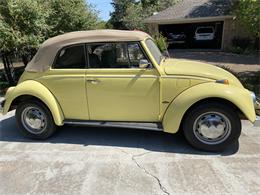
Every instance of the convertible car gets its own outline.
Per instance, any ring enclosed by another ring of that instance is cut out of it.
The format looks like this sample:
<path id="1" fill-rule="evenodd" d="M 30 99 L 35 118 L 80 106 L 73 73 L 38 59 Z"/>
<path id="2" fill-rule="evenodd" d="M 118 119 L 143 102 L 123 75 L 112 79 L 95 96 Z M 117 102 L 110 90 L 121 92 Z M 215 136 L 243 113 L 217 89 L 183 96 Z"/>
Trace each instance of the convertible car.
<path id="1" fill-rule="evenodd" d="M 169 133 L 175 133 L 182 130 L 188 142 L 196 148 L 209 151 L 221 151 L 233 142 L 238 140 L 241 133 L 241 119 L 247 119 L 259 126 L 259 120 L 256 116 L 257 111 L 259 115 L 259 106 L 255 94 L 244 88 L 237 78 L 230 73 L 216 66 L 192 61 L 174 59 L 163 56 L 153 40 L 148 34 L 139 31 L 95 30 L 93 31 L 82 31 L 68 33 L 48 39 L 42 45 L 23 73 L 17 85 L 8 89 L 3 104 L 3 113 L 5 114 L 12 109 L 16 109 L 16 119 L 20 130 L 26 136 L 37 139 L 45 139 L 51 136 L 55 131 L 57 126 L 61 126 L 65 124 L 73 124 L 93 126 L 101 126 L 139 128 L 163 131 Z"/>

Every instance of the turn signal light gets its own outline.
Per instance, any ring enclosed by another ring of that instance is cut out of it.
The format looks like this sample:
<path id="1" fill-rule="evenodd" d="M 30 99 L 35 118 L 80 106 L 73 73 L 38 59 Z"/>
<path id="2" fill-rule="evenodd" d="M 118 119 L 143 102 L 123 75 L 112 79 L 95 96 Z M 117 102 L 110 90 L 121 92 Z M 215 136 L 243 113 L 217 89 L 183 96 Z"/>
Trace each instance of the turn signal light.
<path id="1" fill-rule="evenodd" d="M 227 79 L 223 79 L 221 80 L 217 80 L 216 83 L 219 83 L 229 85 L 229 81 Z"/>

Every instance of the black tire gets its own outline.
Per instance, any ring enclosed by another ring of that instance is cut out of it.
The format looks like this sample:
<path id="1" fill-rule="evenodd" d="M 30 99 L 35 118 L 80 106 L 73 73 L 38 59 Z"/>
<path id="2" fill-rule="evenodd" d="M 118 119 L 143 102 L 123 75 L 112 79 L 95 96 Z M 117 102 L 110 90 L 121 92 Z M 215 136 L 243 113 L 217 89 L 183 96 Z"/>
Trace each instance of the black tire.
<path id="1" fill-rule="evenodd" d="M 184 134 L 188 142 L 195 148 L 206 151 L 216 152 L 220 152 L 227 148 L 231 144 L 236 141 L 237 141 L 241 133 L 241 121 L 235 109 L 228 105 L 222 103 L 210 102 L 208 103 L 201 104 L 191 109 L 185 116 L 183 123 L 183 128 Z M 220 137 L 218 142 L 213 140 L 212 142 L 208 137 L 206 141 L 202 138 L 204 135 L 196 129 L 200 127 L 195 125 L 200 124 L 195 121 L 199 121 L 201 116 L 202 120 L 205 113 L 214 113 L 213 116 L 216 113 L 226 117 L 230 128 L 228 128 L 229 130 L 225 127 L 223 138 Z M 208 142 L 207 144 L 207 140 L 209 140 Z"/>
<path id="2" fill-rule="evenodd" d="M 42 139 L 40 140 L 46 139 L 55 133 L 56 129 L 56 125 L 55 124 L 51 113 L 47 107 L 42 103 L 41 102 L 36 100 L 32 100 L 32 101 L 21 102 L 17 107 L 15 115 L 17 123 L 18 126 L 21 133 L 26 137 L 34 139 Z M 28 122 L 24 122 L 27 121 L 23 119 L 24 114 L 22 113 L 29 108 L 34 108 L 39 110 L 40 111 L 40 115 L 44 116 L 44 127 L 42 127 L 36 134 L 36 130 L 34 128 L 30 128 L 30 126 L 28 126 Z"/>

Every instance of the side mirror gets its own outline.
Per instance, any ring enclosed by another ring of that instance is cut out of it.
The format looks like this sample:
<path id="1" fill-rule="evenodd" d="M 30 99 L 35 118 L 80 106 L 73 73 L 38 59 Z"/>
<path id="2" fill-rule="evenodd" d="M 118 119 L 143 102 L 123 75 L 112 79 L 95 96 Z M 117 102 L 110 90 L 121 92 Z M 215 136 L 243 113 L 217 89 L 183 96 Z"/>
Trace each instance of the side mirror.
<path id="1" fill-rule="evenodd" d="M 147 68 L 150 64 L 149 63 L 146 59 L 141 59 L 139 62 L 139 68 L 143 69 Z"/>

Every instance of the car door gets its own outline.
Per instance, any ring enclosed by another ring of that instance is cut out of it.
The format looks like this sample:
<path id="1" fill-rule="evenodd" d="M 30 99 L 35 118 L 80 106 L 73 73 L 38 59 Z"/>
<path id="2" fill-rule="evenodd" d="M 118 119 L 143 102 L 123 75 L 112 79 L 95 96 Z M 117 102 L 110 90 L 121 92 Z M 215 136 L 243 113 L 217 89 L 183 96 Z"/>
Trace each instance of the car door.
<path id="1" fill-rule="evenodd" d="M 150 63 L 150 67 L 139 69 L 139 60 L 145 60 L 149 61 L 142 49 L 140 44 L 136 42 L 131 43 L 105 43 L 89 44 L 87 45 L 88 67 L 86 74 L 86 79 L 87 95 L 90 118 L 92 120 L 121 121 L 132 121 L 155 122 L 159 120 L 159 76 L 157 71 Z"/>
<path id="2" fill-rule="evenodd" d="M 78 44 L 74 45 L 68 46 L 60 50 L 57 55 L 55 61 L 53 65 L 45 76 L 40 78 L 40 82 L 44 84 L 52 93 L 55 97 L 60 105 L 66 120 L 67 119 L 89 120 L 87 104 L 86 91 L 85 83 L 86 61 L 86 53 L 84 44 Z"/>

